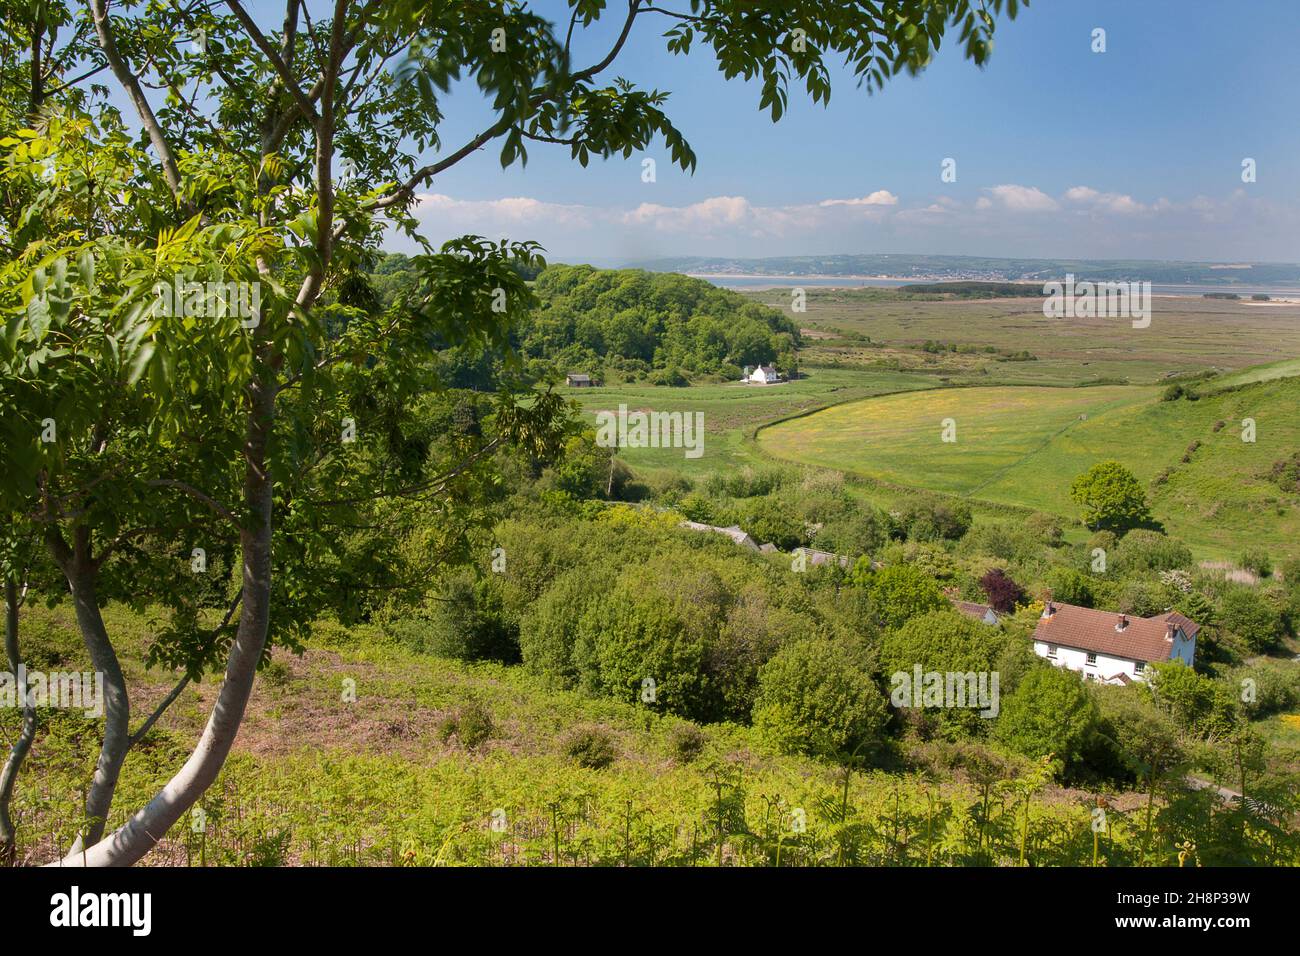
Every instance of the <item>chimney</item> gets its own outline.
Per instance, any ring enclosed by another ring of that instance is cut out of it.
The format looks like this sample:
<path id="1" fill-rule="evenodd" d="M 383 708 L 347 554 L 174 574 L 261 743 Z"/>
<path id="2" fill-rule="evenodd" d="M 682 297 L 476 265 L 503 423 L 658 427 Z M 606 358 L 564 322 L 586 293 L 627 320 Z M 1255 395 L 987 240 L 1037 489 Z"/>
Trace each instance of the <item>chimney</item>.
<path id="1" fill-rule="evenodd" d="M 1053 599 L 1053 589 L 1047 589 L 1043 616 L 1046 618 L 1053 616 L 1056 610 Z"/>
<path id="2" fill-rule="evenodd" d="M 1167 642 L 1172 643 L 1175 641 L 1177 626 L 1173 621 L 1166 621 L 1166 634 L 1165 638 Z"/>
<path id="3" fill-rule="evenodd" d="M 1118 620 L 1116 626 L 1116 631 L 1123 631 L 1128 625 L 1127 615 L 1121 612 L 1118 616 Z"/>

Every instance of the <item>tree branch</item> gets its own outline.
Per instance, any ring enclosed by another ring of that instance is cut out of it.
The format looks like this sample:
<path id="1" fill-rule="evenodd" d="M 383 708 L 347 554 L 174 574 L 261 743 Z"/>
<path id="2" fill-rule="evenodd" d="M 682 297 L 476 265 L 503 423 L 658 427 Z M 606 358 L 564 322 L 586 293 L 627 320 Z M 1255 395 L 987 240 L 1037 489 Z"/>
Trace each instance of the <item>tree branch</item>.
<path id="1" fill-rule="evenodd" d="M 362 211 L 377 211 L 392 207 L 409 199 L 419 185 L 457 163 L 511 128 L 510 122 L 504 117 L 447 157 L 419 169 L 391 192 L 362 206 Z M 643 11 L 642 0 L 628 0 L 628 12 L 618 37 L 604 58 L 591 66 L 571 75 L 571 81 L 580 82 L 591 79 L 606 69 L 617 57 L 625 45 L 637 16 Z M 344 222 L 335 229 L 335 239 L 342 236 L 348 224 Z M 533 99 L 534 107 L 545 101 L 544 96 Z"/>
<path id="2" fill-rule="evenodd" d="M 232 511 L 202 491 L 184 482 L 173 479 L 154 479 L 145 483 L 150 487 L 158 487 L 173 488 L 181 491 L 200 501 L 210 508 L 214 513 L 230 522 L 239 530 L 243 530 L 239 521 Z"/>
<path id="3" fill-rule="evenodd" d="M 138 78 L 129 68 L 118 49 L 108 16 L 107 0 L 88 0 L 100 45 L 113 73 L 131 100 L 151 142 L 158 154 L 164 178 L 176 199 L 181 201 L 181 178 L 173 152 L 151 106 L 145 96 Z"/>
<path id="4" fill-rule="evenodd" d="M 314 106 L 299 86 L 288 66 L 263 33 L 237 0 L 226 0 L 229 7 L 244 28 L 249 37 L 267 58 L 283 85 L 293 98 L 301 112 L 309 118 L 314 126 L 319 126 L 321 119 Z"/>
<path id="5" fill-rule="evenodd" d="M 176 700 L 191 681 L 188 672 L 173 688 L 134 734 L 130 735 L 128 742 L 128 749 L 132 748 L 143 739 L 161 716 Z M 222 630 L 226 628 L 242 600 L 243 593 L 242 588 L 227 610 L 221 623 L 209 633 L 204 645 L 210 644 Z"/>

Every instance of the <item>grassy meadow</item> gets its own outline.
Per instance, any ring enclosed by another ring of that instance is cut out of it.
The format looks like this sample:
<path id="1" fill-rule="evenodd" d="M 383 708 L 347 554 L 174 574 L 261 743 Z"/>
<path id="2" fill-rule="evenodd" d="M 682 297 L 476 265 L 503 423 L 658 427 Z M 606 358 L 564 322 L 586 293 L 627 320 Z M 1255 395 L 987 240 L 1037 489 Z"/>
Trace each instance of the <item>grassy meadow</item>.
<path id="1" fill-rule="evenodd" d="M 704 454 L 698 459 L 686 459 L 681 449 L 627 448 L 618 453 L 635 471 L 652 476 L 679 473 L 695 478 L 709 472 L 726 470 L 763 461 L 763 454 L 750 439 L 755 429 L 764 423 L 843 402 L 899 391 L 933 388 L 937 382 L 930 376 L 890 371 L 820 368 L 809 370 L 804 377 L 771 386 L 748 385 L 737 382 L 679 388 L 634 384 L 566 390 L 567 395 L 580 403 L 584 420 L 594 424 L 598 411 L 616 412 L 621 403 L 630 411 L 703 412 L 705 429 Z"/>
<path id="2" fill-rule="evenodd" d="M 1204 558 L 1235 558 L 1246 545 L 1264 546 L 1280 556 L 1300 553 L 1300 501 L 1282 491 L 1266 477 L 1273 463 L 1300 448 L 1300 425 L 1293 412 L 1300 403 L 1300 379 L 1267 378 L 1240 388 L 1206 395 L 1196 401 L 1161 401 L 1159 388 L 1113 386 L 1067 389 L 1000 387 L 941 390 L 854 402 L 766 428 L 759 433 L 758 443 L 772 456 L 850 471 L 890 483 L 1041 510 L 1070 518 L 1078 512 L 1068 495 L 1072 479 L 1097 461 L 1114 457 L 1147 483 L 1154 516 Z M 957 441 L 942 442 L 940 421 L 955 420 Z M 1242 420 L 1256 421 L 1255 442 L 1242 441 Z"/>

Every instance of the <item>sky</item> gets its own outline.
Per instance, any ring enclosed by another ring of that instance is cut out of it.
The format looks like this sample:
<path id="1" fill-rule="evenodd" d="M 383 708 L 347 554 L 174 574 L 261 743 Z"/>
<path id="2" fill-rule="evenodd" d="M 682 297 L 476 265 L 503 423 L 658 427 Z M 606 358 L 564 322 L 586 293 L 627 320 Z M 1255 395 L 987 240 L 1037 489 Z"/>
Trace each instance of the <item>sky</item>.
<path id="1" fill-rule="evenodd" d="M 1300 2 L 1294 0 L 1032 0 L 1015 21 L 1000 22 L 993 57 L 983 70 L 964 59 L 951 36 L 929 68 L 915 78 L 900 76 L 869 97 L 846 71 L 835 69 L 830 106 L 813 105 L 800 88 L 791 88 L 791 109 L 777 125 L 758 109 L 758 85 L 723 79 L 707 47 L 674 57 L 662 45 L 667 18 L 646 15 L 615 65 L 603 75 L 671 92 L 665 110 L 695 149 L 699 165 L 692 176 L 673 167 L 660 141 L 641 154 L 578 166 L 565 147 L 532 144 L 528 165 L 501 170 L 495 149 L 485 149 L 436 177 L 421 194 L 417 213 L 426 236 L 436 242 L 467 233 L 541 241 L 550 260 L 604 264 L 686 255 L 741 257 L 888 252 L 1022 257 L 1139 258 L 1214 261 L 1300 261 L 1300 130 L 1295 106 L 1300 85 Z M 443 141 L 454 149 L 487 124 L 489 111 L 475 89 L 463 87 L 447 98 Z M 609 44 L 621 4 L 612 0 L 606 21 L 575 46 L 575 63 L 599 60 Z M 538 0 L 532 10 L 567 24 L 563 0 Z M 655 159 L 655 182 L 642 181 L 644 158 Z M 944 159 L 955 160 L 956 181 L 941 180 Z M 1105 53 L 1092 52 L 1096 28 L 1105 29 Z M 1243 182 L 1243 160 L 1254 160 L 1255 182 Z M 394 235 L 390 249 L 406 252 L 408 243 Z M 657 5 L 686 9 L 683 0 L 662 0 Z"/>

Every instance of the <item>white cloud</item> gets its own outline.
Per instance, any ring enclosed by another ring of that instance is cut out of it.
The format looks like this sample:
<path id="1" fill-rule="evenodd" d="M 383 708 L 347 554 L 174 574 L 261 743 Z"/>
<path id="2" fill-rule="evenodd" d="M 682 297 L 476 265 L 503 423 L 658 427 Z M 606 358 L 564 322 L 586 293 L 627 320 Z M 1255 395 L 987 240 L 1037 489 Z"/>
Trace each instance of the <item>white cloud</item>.
<path id="1" fill-rule="evenodd" d="M 690 205 L 677 207 L 645 203 L 622 215 L 621 220 L 626 225 L 650 225 L 666 231 L 711 231 L 723 226 L 741 225 L 754 219 L 756 211 L 745 197 L 724 197 L 710 198 Z"/>
<path id="2" fill-rule="evenodd" d="M 860 248 L 985 252 L 991 255 L 1126 257 L 1155 254 L 1171 258 L 1286 260 L 1300 258 L 1300 205 L 1255 198 L 1248 189 L 1214 197 L 1198 195 L 1176 200 L 1158 196 L 1148 199 L 1076 184 L 1053 196 L 1033 186 L 1000 183 L 959 199 L 944 193 L 905 203 L 891 190 L 881 189 L 850 198 L 831 197 L 784 205 L 761 205 L 741 195 L 714 196 L 679 205 L 644 202 L 635 206 L 559 203 L 524 195 L 472 201 L 434 193 L 420 195 L 416 211 L 431 242 L 471 233 L 493 237 L 538 240 L 552 257 L 583 256 L 642 258 L 681 254 L 756 255 L 805 254 Z"/>
<path id="3" fill-rule="evenodd" d="M 1012 211 L 1025 212 L 1037 212 L 1056 211 L 1059 207 L 1057 201 L 1036 187 L 1013 184 L 1002 184 L 984 189 L 988 195 L 976 203 L 976 209 L 987 209 L 997 205 Z"/>
<path id="4" fill-rule="evenodd" d="M 552 203 L 529 197 L 507 197 L 491 200 L 458 200 L 444 194 L 419 194 L 417 198 L 416 215 L 431 212 L 455 223 L 478 222 L 487 225 L 557 222 L 569 225 L 588 225 L 591 221 L 590 208 L 581 205 Z"/>
<path id="5" fill-rule="evenodd" d="M 1101 192 L 1088 186 L 1074 186 L 1064 192 L 1064 199 L 1069 202 L 1123 215 L 1145 212 L 1149 208 L 1128 195 L 1110 192 Z"/>
<path id="6" fill-rule="evenodd" d="M 882 189 L 871 193 L 865 197 L 845 199 L 826 199 L 817 204 L 821 207 L 844 206 L 893 206 L 899 203 L 898 197 L 889 191 Z"/>

